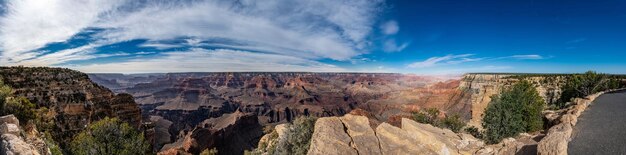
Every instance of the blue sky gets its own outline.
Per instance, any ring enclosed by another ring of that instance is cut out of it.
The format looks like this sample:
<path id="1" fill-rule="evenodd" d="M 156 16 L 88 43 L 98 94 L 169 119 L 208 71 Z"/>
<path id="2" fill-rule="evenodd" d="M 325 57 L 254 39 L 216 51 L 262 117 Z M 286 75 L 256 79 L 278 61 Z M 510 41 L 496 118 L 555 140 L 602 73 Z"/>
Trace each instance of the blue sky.
<path id="1" fill-rule="evenodd" d="M 610 73 L 626 73 L 626 1 L 612 0 L 594 2 L 578 0 L 566 1 L 547 0 L 543 1 L 523 0 L 515 1 L 385 0 L 242 0 L 238 1 L 224 0 L 205 1 L 179 0 L 175 1 L 155 0 L 140 1 L 118 0 L 85 1 L 77 0 L 5 0 L 0 6 L 0 65 L 49 66 L 66 67 L 86 72 L 138 73 L 155 72 L 273 71 L 358 72 L 391 72 L 425 74 L 457 74 L 469 72 L 512 72 L 567 73 L 591 70 Z"/>

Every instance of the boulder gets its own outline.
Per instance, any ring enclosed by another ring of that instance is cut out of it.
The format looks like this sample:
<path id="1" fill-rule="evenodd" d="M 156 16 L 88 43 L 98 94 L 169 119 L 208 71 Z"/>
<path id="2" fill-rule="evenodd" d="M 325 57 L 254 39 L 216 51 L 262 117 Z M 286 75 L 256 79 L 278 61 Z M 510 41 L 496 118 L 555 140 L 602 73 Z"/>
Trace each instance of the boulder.
<path id="1" fill-rule="evenodd" d="M 25 142 L 19 137 L 15 135 L 11 134 L 4 134 L 1 136 L 0 147 L 0 154 L 11 155 L 40 155 L 40 154 L 37 149 L 33 146 Z"/>
<path id="2" fill-rule="evenodd" d="M 416 134 L 407 131 L 393 126 L 387 123 L 381 123 L 376 129 L 376 134 L 379 140 L 382 154 L 384 155 L 389 154 L 422 154 L 427 155 L 431 154 L 433 155 L 440 154 L 440 152 L 436 152 L 429 149 L 429 146 L 419 141 Z M 450 152 L 443 152 L 444 155 Z"/>
<path id="3" fill-rule="evenodd" d="M 428 149 L 438 153 L 436 154 L 459 154 L 456 150 L 456 144 L 458 144 L 461 139 L 453 132 L 447 129 L 441 129 L 433 126 L 429 124 L 422 124 L 402 117 L 402 129 L 415 136 L 416 142 L 426 145 Z"/>
<path id="4" fill-rule="evenodd" d="M 567 154 L 567 150 L 568 144 L 572 131 L 572 126 L 568 123 L 561 123 L 549 129 L 547 136 L 542 139 L 539 143 L 537 149 L 538 154 L 541 155 L 565 155 Z"/>
<path id="5" fill-rule="evenodd" d="M 4 135 L 5 134 L 11 134 L 17 136 L 21 135 L 20 134 L 20 131 L 18 126 L 15 124 L 8 124 L 5 122 L 0 125 L 0 134 Z"/>
<path id="6" fill-rule="evenodd" d="M 4 116 L 2 116 L 0 118 L 0 124 L 6 123 L 9 124 L 14 124 L 18 126 L 19 126 L 19 120 L 12 114 Z"/>
<path id="7" fill-rule="evenodd" d="M 310 155 L 325 155 L 330 154 L 353 155 L 358 155 L 357 150 L 351 146 L 352 141 L 350 136 L 345 132 L 343 124 L 338 117 L 327 117 L 323 118 L 319 118 L 315 124 L 314 132 L 311 138 L 311 144 L 307 154 Z"/>
<path id="8" fill-rule="evenodd" d="M 352 139 L 352 144 L 359 154 L 381 154 L 380 146 L 374 130 L 369 126 L 369 122 L 367 117 L 363 116 L 359 116 L 347 114 L 346 116 L 340 117 L 340 119 L 345 127 L 348 134 Z"/>

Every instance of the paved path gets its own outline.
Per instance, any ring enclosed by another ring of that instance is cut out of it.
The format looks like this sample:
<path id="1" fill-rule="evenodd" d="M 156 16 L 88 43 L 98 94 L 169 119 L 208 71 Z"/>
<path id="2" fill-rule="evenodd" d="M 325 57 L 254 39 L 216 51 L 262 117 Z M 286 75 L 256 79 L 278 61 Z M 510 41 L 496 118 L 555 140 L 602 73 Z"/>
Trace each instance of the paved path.
<path id="1" fill-rule="evenodd" d="M 598 97 L 578 119 L 578 123 L 574 128 L 572 136 L 572 140 L 569 144 L 568 149 L 568 154 L 573 155 L 626 155 L 626 91 L 619 91 L 621 92 L 608 93 Z"/>

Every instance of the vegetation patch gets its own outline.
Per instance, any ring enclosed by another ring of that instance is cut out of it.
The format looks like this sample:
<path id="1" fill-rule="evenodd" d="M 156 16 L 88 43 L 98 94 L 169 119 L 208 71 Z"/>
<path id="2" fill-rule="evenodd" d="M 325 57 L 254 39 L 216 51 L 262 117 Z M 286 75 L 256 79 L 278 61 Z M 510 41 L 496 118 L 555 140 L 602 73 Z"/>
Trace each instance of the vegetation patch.
<path id="1" fill-rule="evenodd" d="M 539 95 L 535 87 L 528 81 L 523 80 L 513 85 L 511 88 L 504 90 L 498 95 L 493 95 L 490 103 L 485 112 L 482 124 L 485 130 L 483 134 L 483 139 L 492 144 L 500 142 L 503 138 L 515 136 L 520 133 L 537 131 L 543 129 L 543 124 L 541 112 L 545 106 L 544 100 Z"/>
<path id="2" fill-rule="evenodd" d="M 413 115 L 413 119 L 417 122 L 426 124 L 430 124 L 437 127 L 443 128 L 447 128 L 453 131 L 454 132 L 459 132 L 466 124 L 461 118 L 459 115 L 446 116 L 442 118 L 439 118 L 440 113 L 438 109 L 434 108 L 429 108 L 422 110 L 419 112 L 414 112 Z"/>
<path id="3" fill-rule="evenodd" d="M 107 118 L 104 119 L 91 124 L 87 129 L 75 136 L 71 143 L 70 148 L 71 153 L 75 155 L 108 154 L 130 155 L 139 154 L 145 154 L 151 151 L 147 142 L 144 138 L 143 134 L 137 131 L 126 123 L 123 122 L 116 118 Z"/>

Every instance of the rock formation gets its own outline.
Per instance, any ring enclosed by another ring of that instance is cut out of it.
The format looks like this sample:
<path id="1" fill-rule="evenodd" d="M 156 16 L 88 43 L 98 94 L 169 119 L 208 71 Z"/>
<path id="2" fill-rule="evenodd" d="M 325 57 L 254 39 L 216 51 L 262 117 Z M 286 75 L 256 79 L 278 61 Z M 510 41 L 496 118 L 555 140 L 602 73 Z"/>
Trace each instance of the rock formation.
<path id="1" fill-rule="evenodd" d="M 470 103 L 471 107 L 471 119 L 468 123 L 468 125 L 482 128 L 481 124 L 484 111 L 487 107 L 490 101 L 492 96 L 498 94 L 501 90 L 510 86 L 521 79 L 527 80 L 534 84 L 536 87 L 540 96 L 544 99 L 547 104 L 556 103 L 561 93 L 561 88 L 564 79 L 563 76 L 549 76 L 517 74 L 475 73 L 477 74 L 472 73 L 468 74 L 465 74 L 462 80 L 459 88 L 468 91 L 471 95 Z"/>
<path id="2" fill-rule="evenodd" d="M 367 117 L 348 114 L 342 117 L 331 117 L 321 118 L 316 122 L 314 132 L 308 154 L 472 154 L 484 146 L 483 142 L 469 135 L 463 134 L 457 134 L 449 130 L 437 128 L 430 125 L 418 123 L 408 119 L 402 119 L 402 127 L 396 127 L 386 123 L 382 123 L 374 130 L 370 127 Z"/>
<path id="3" fill-rule="evenodd" d="M 262 127 L 258 122 L 256 116 L 238 111 L 231 114 L 225 114 L 220 117 L 207 119 L 201 123 L 192 130 L 185 134 L 183 138 L 174 143 L 165 145 L 159 154 L 179 154 L 179 152 L 198 154 L 205 149 L 218 148 L 221 154 L 243 154 L 244 150 L 249 150 L 255 147 L 256 143 L 261 136 L 263 136 Z"/>
<path id="4" fill-rule="evenodd" d="M 36 129 L 32 128 L 27 131 L 23 131 L 19 126 L 19 122 L 16 117 L 12 115 L 9 115 L 0 117 L 0 154 L 9 155 L 52 155 L 46 143 L 39 136 L 40 133 L 36 131 Z M 21 132 L 26 132 L 26 137 L 21 137 Z"/>
<path id="5" fill-rule="evenodd" d="M 120 93 L 129 93 L 135 97 L 136 102 L 140 104 L 144 115 L 155 116 L 173 124 L 165 126 L 155 126 L 156 131 L 168 131 L 168 134 L 155 134 L 160 146 L 164 143 L 173 142 L 183 138 L 181 132 L 190 131 L 206 119 L 219 117 L 225 114 L 232 113 L 238 108 L 243 112 L 256 115 L 261 125 L 275 124 L 288 122 L 300 116 L 314 116 L 318 117 L 341 116 L 355 109 L 361 109 L 369 112 L 381 121 L 392 120 L 399 124 L 399 118 L 410 114 L 422 108 L 439 108 L 445 113 L 459 114 L 468 120 L 470 107 L 469 98 L 471 94 L 459 89 L 460 81 L 430 77 L 398 74 L 358 73 L 253 73 L 239 72 L 237 73 L 174 73 L 150 75 L 149 82 L 141 82 L 130 80 L 138 76 L 119 77 L 125 75 L 97 74 L 89 75 L 98 79 L 106 85 L 119 85 L 115 90 Z"/>
<path id="6" fill-rule="evenodd" d="M 51 132 L 57 138 L 62 139 L 60 143 L 68 142 L 73 135 L 83 130 L 90 122 L 98 120 L 105 117 L 117 117 L 134 127 L 139 128 L 141 124 L 141 111 L 131 96 L 127 94 L 115 94 L 108 89 L 90 81 L 87 75 L 80 72 L 67 69 L 42 67 L 0 67 L 0 77 L 5 83 L 13 88 L 15 96 L 22 96 L 27 98 L 38 107 L 45 107 L 53 111 L 55 122 L 55 132 Z"/>

